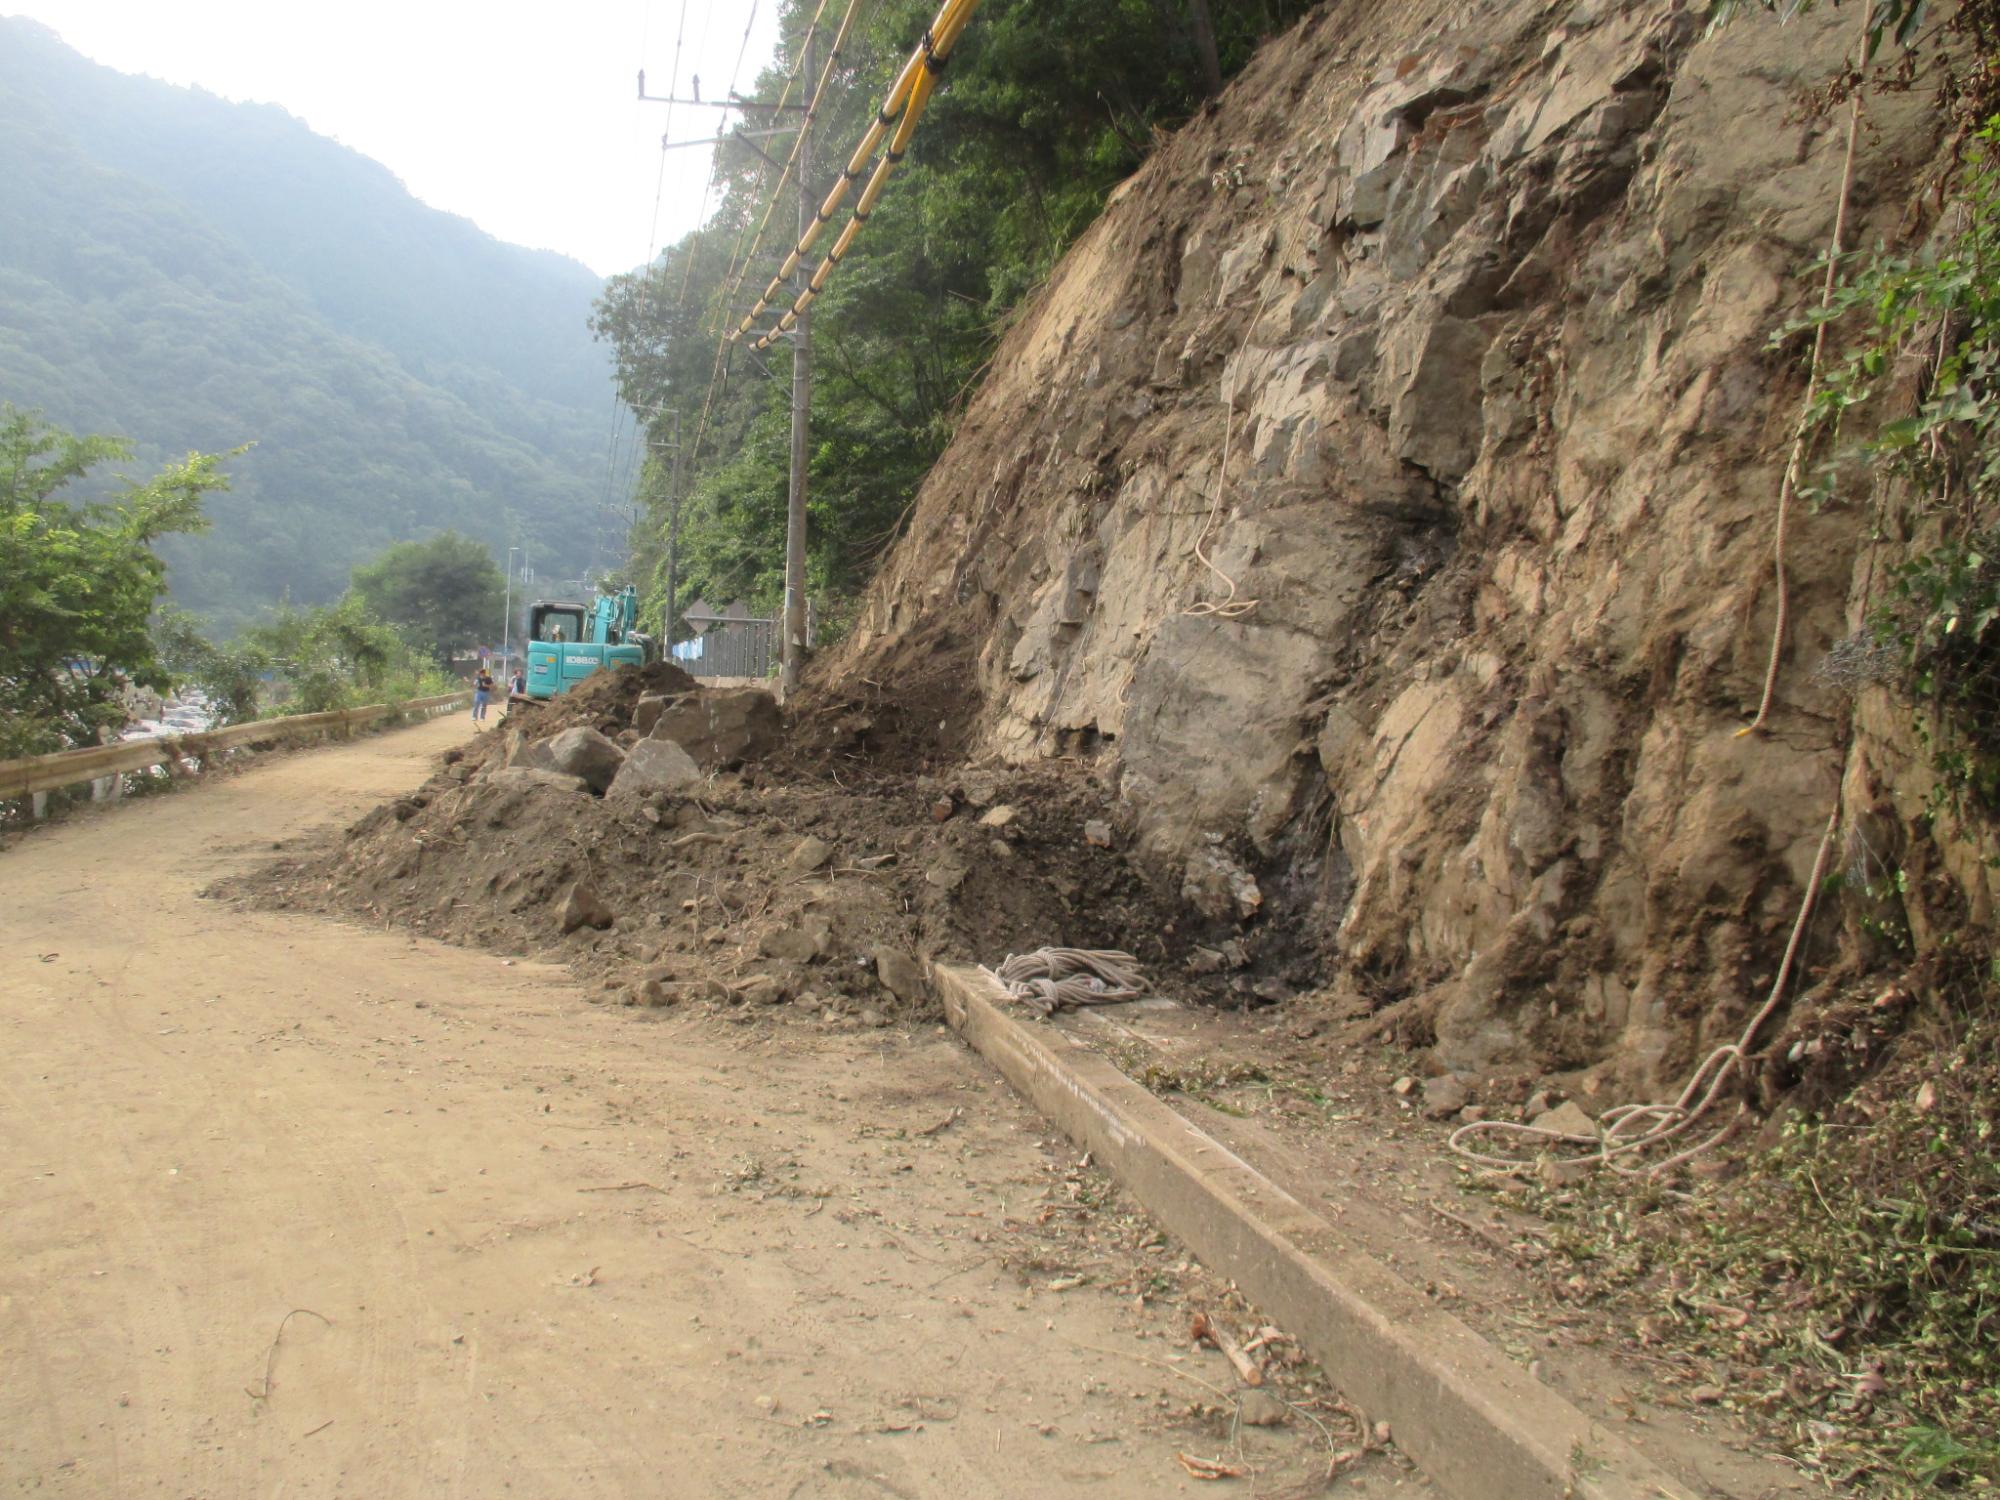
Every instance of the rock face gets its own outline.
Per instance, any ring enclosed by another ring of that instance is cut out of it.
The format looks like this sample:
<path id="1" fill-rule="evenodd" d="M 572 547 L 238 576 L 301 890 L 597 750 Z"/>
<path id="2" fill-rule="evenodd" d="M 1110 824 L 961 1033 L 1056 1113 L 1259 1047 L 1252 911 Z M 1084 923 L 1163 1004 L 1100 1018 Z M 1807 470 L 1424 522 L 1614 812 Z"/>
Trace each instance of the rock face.
<path id="1" fill-rule="evenodd" d="M 554 771 L 579 777 L 598 793 L 606 792 L 622 766 L 625 756 L 616 744 L 595 729 L 578 726 L 561 731 L 547 742 L 548 764 Z"/>
<path id="2" fill-rule="evenodd" d="M 757 689 L 708 690 L 662 704 L 648 731 L 652 738 L 675 741 L 704 769 L 724 768 L 759 759 L 777 747 L 783 732 L 782 715 L 772 695 Z"/>
<path id="3" fill-rule="evenodd" d="M 1838 192 L 1845 134 L 1797 103 L 1840 73 L 1851 20 L 1825 6 L 1781 25 L 1748 17 L 1707 38 L 1697 8 L 1604 0 L 1552 13 L 1504 0 L 1363 0 L 1322 11 L 1276 45 L 1122 189 L 1010 333 L 826 680 L 961 675 L 976 686 L 974 753 L 1018 761 L 1091 751 L 1120 790 L 1143 869 L 1205 908 L 1316 949 L 1324 969 L 1419 994 L 1444 1059 L 1468 1072 L 1558 1055 L 1602 1061 L 1645 1085 L 1679 1075 L 1710 1016 L 1744 1015 L 1782 948 L 1839 780 L 1901 798 L 1889 753 L 1838 732 L 1846 710 L 1812 665 L 1854 627 L 1864 517 L 1851 510 L 1793 519 L 1789 642 L 1772 736 L 1736 737 L 1757 697 L 1776 606 L 1770 575 L 1776 495 L 1802 393 L 1801 362 L 1768 342 L 1813 292 L 1801 270 L 1826 248 Z M 1848 244 L 1895 237 L 1939 134 L 1923 85 L 1869 92 Z"/>

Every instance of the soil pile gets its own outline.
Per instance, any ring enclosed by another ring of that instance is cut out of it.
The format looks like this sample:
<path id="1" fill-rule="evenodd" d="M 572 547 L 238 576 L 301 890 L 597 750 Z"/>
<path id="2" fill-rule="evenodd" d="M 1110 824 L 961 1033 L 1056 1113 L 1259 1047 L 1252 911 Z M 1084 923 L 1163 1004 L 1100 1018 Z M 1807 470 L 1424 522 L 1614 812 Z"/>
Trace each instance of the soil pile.
<path id="1" fill-rule="evenodd" d="M 353 915 L 497 952 L 568 962 L 607 999 L 650 1005 L 696 1003 L 839 1023 L 882 1020 L 930 1006 L 916 959 L 936 954 L 993 962 L 1038 946 L 1131 947 L 1150 970 L 1188 974 L 1187 987 L 1223 1002 L 1279 997 L 1310 974 L 1283 944 L 1241 942 L 1233 910 L 1209 918 L 1146 885 L 1121 853 L 1102 789 L 1070 765 L 928 773 L 850 751 L 808 760 L 789 748 L 634 798 L 595 795 L 580 778 L 540 768 L 543 748 L 579 729 L 635 745 L 646 699 L 697 692 L 675 668 L 609 672 L 549 705 L 515 704 L 494 730 L 448 760 L 420 791 L 378 809 L 348 829 L 337 845 L 283 860 L 224 890 L 266 905 Z"/>

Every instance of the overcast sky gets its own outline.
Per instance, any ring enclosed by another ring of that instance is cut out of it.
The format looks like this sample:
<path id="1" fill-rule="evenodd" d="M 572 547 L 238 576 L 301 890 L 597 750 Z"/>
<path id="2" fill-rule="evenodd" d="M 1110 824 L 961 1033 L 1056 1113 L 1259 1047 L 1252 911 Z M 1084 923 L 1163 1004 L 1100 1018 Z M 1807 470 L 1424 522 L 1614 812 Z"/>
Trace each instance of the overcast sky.
<path id="1" fill-rule="evenodd" d="M 637 103 L 636 71 L 646 68 L 648 93 L 665 94 L 683 21 L 681 89 L 698 73 L 704 99 L 724 94 L 750 28 L 738 87 L 746 88 L 772 56 L 779 0 L 350 0 L 312 7 L 280 0 L 0 0 L 0 9 L 41 20 L 86 56 L 119 70 L 199 86 L 227 98 L 279 104 L 313 128 L 387 165 L 421 200 L 471 219 L 500 239 L 570 254 L 604 275 L 632 268 L 646 259 L 665 130 L 682 140 L 713 135 L 717 112 Z M 667 152 L 657 243 L 666 244 L 698 223 L 710 152 L 696 148 Z"/>

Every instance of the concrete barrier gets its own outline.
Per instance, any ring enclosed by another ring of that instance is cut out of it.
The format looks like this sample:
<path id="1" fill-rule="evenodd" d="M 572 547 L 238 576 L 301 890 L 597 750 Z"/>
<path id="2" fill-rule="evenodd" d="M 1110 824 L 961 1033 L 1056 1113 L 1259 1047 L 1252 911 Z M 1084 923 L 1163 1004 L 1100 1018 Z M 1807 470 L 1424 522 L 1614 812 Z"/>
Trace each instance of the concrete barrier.
<path id="1" fill-rule="evenodd" d="M 1597 1424 L 1384 1266 L 1344 1247 L 1331 1224 L 1062 1029 L 1019 1017 L 991 975 L 975 967 L 937 964 L 930 977 L 951 1025 L 1071 1139 L 1090 1150 L 1162 1223 L 1297 1339 L 1347 1395 L 1391 1426 L 1396 1442 L 1438 1486 L 1462 1500 L 1685 1500 L 1693 1493 L 1629 1443 Z"/>

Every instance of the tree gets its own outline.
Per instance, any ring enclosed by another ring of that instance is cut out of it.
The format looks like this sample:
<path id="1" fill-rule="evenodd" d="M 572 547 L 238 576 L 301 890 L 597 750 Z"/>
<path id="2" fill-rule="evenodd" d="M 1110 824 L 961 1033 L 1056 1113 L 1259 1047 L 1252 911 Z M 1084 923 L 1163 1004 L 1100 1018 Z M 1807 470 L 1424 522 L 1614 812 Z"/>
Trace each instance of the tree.
<path id="1" fill-rule="evenodd" d="M 449 530 L 426 541 L 399 543 L 352 572 L 352 592 L 379 618 L 406 631 L 414 643 L 447 664 L 455 652 L 491 637 L 503 609 L 504 579 L 486 545 Z"/>
<path id="2" fill-rule="evenodd" d="M 37 414 L 0 404 L 0 755 L 32 754 L 92 743 L 125 722 L 124 689 L 129 685 L 167 689 L 167 674 L 158 661 L 149 622 L 165 587 L 165 565 L 153 548 L 163 536 L 204 529 L 203 496 L 228 487 L 219 467 L 223 456 L 192 453 L 143 484 L 126 483 L 116 499 L 75 502 L 57 497 L 104 462 L 130 457 L 130 445 L 116 436 L 76 436 L 44 423 Z"/>

